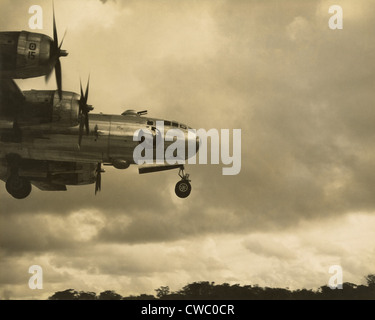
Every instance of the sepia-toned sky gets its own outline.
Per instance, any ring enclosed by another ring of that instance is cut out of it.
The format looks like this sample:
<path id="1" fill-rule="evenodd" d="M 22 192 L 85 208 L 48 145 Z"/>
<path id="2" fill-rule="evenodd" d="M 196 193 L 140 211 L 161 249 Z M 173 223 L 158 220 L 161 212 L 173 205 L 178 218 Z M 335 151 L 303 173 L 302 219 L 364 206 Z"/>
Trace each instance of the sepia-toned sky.
<path id="1" fill-rule="evenodd" d="M 68 29 L 63 46 L 70 54 L 62 59 L 63 90 L 79 92 L 79 79 L 85 82 L 90 73 L 90 102 L 97 112 L 119 114 L 127 109 L 148 110 L 151 117 L 174 119 L 195 128 L 242 129 L 242 170 L 237 176 L 222 176 L 222 165 L 188 165 L 193 189 L 189 199 L 178 199 L 173 192 L 178 178 L 176 171 L 139 175 L 136 167 L 121 171 L 108 167 L 102 177 L 102 192 L 94 196 L 94 186 L 69 187 L 67 192 L 42 192 L 35 188 L 27 199 L 19 201 L 7 194 L 4 182 L 0 186 L 0 298 L 27 299 L 44 299 L 57 291 L 70 289 L 99 292 L 112 289 L 124 296 L 143 293 L 155 294 L 154 289 L 168 285 L 173 292 L 194 281 L 210 281 L 280 287 L 315 289 L 328 283 L 330 265 L 341 265 L 345 282 L 364 283 L 364 276 L 375 272 L 375 107 L 375 41 L 375 3 L 370 0 L 303 1 L 297 0 L 220 0 L 144 1 L 54 0 L 59 39 Z M 44 29 L 37 31 L 52 36 L 52 6 L 50 1 L 0 0 L 0 31 L 28 30 L 29 6 L 39 4 L 43 7 Z M 328 28 L 329 6 L 340 4 L 343 10 L 343 30 L 332 30 Z M 47 85 L 43 77 L 16 81 L 21 89 L 55 89 L 53 76 Z M 40 265 L 43 269 L 43 290 L 31 290 L 28 286 L 30 265 Z"/>

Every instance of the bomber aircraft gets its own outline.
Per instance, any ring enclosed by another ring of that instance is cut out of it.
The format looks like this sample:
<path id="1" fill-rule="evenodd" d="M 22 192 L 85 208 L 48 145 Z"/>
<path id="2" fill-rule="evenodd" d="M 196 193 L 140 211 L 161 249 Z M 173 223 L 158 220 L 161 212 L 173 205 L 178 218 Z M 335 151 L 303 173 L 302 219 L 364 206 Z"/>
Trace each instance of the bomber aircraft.
<path id="1" fill-rule="evenodd" d="M 62 90 L 60 57 L 67 56 L 67 52 L 61 48 L 63 40 L 59 45 L 54 12 L 53 14 L 53 39 L 46 35 L 27 31 L 15 32 L 0 32 L 0 179 L 4 181 L 8 193 L 17 199 L 27 198 L 33 186 L 46 191 L 65 191 L 67 185 L 78 185 L 95 184 L 95 195 L 101 188 L 101 180 L 102 166 L 108 165 L 120 169 L 126 169 L 132 164 L 139 164 L 134 160 L 133 151 L 141 142 L 133 139 L 135 132 L 142 130 L 152 133 L 154 149 L 158 138 L 164 139 L 167 129 L 179 129 L 183 134 L 184 143 L 191 145 L 188 125 L 174 121 L 160 120 L 146 116 L 147 111 L 128 110 L 120 115 L 94 114 L 89 112 L 94 109 L 88 104 L 89 80 L 84 93 L 80 84 L 80 94 Z M 185 173 L 183 164 L 158 163 L 139 166 L 139 174 L 175 169 L 179 169 L 180 180 L 176 185 L 175 190 L 177 197 L 186 198 L 191 193 L 190 175 Z M 45 76 L 48 80 L 54 68 L 58 90 L 39 90 L 21 91 L 13 79 Z M 156 127 L 157 120 L 164 125 L 165 131 L 161 132 Z M 199 141 L 193 136 L 196 153 L 199 147 Z M 166 142 L 163 146 L 165 151 L 172 142 Z M 187 158 L 187 152 L 183 155 Z"/>

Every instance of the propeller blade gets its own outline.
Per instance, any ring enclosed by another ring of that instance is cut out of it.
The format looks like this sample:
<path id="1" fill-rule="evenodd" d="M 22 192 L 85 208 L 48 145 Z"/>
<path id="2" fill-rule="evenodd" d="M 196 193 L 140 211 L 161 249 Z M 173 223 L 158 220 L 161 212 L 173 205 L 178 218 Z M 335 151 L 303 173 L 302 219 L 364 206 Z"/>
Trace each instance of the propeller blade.
<path id="1" fill-rule="evenodd" d="M 85 104 L 87 104 L 88 97 L 89 87 L 90 75 L 89 75 L 86 88 L 85 97 Z"/>
<path id="2" fill-rule="evenodd" d="M 85 121 L 86 135 L 89 135 L 89 121 L 88 112 L 86 112 L 85 117 Z"/>
<path id="3" fill-rule="evenodd" d="M 82 107 L 84 98 L 83 90 L 81 80 L 80 78 L 80 97 L 81 95 L 80 100 L 80 107 Z"/>
<path id="4" fill-rule="evenodd" d="M 81 147 L 81 143 L 83 134 L 84 121 L 82 113 L 81 116 L 79 130 L 79 139 L 78 144 L 79 148 Z"/>
<path id="5" fill-rule="evenodd" d="M 89 85 L 90 77 L 89 75 L 86 87 L 85 93 L 83 93 L 82 83 L 80 78 L 80 92 L 81 96 L 79 102 L 79 114 L 80 118 L 79 137 L 79 147 L 81 146 L 81 142 L 83 133 L 83 127 L 85 127 L 86 135 L 89 135 L 90 131 L 89 126 L 89 117 L 88 113 L 92 110 L 93 110 L 92 106 L 87 104 L 89 89 Z"/>
<path id="6" fill-rule="evenodd" d="M 45 82 L 47 83 L 49 80 L 51 76 L 53 69 L 52 67 L 48 74 L 45 75 Z"/>
<path id="7" fill-rule="evenodd" d="M 58 48 L 60 50 L 66 35 L 67 31 L 66 29 L 63 36 L 63 37 L 60 44 Z"/>
<path id="8" fill-rule="evenodd" d="M 58 38 L 56 25 L 55 16 L 54 3 L 52 3 L 53 7 L 53 33 L 54 47 L 57 48 L 58 48 Z"/>
<path id="9" fill-rule="evenodd" d="M 45 77 L 45 81 L 48 82 L 50 78 L 53 68 L 55 69 L 55 73 L 58 92 L 60 100 L 62 99 L 62 83 L 61 68 L 61 64 L 59 58 L 62 56 L 67 56 L 68 52 L 61 49 L 67 31 L 65 29 L 65 33 L 59 46 L 58 35 L 56 24 L 55 12 L 54 7 L 54 3 L 52 0 L 53 12 L 53 41 L 50 48 L 50 55 L 48 65 L 50 69 L 49 73 Z"/>
<path id="10" fill-rule="evenodd" d="M 61 68 L 61 64 L 59 59 L 57 59 L 55 67 L 55 72 L 57 87 L 58 92 L 60 100 L 61 102 L 62 98 L 62 81 Z"/>
<path id="11" fill-rule="evenodd" d="M 102 173 L 101 165 L 100 161 L 97 166 L 96 173 L 96 179 L 95 190 L 95 194 L 99 191 L 101 191 L 101 171 Z"/>
<path id="12" fill-rule="evenodd" d="M 81 79 L 80 80 L 80 97 L 81 95 L 79 102 L 79 112 L 82 113 L 83 100 L 84 98 L 82 86 Z"/>

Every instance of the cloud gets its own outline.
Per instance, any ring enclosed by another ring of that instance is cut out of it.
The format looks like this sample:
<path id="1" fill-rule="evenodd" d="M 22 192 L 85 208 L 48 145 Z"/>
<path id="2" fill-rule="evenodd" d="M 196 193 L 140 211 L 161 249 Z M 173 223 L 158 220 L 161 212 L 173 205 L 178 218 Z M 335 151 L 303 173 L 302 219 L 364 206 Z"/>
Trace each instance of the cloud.
<path id="1" fill-rule="evenodd" d="M 244 246 L 250 251 L 257 254 L 264 255 L 268 257 L 274 257 L 278 258 L 287 259 L 295 258 L 293 251 L 288 248 L 281 243 L 275 241 L 263 239 L 259 239 L 259 237 L 256 239 L 249 239 L 244 242 Z"/>
<path id="2" fill-rule="evenodd" d="M 289 37 L 292 41 L 296 41 L 298 39 L 302 36 L 303 37 L 307 33 L 308 35 L 309 24 L 307 20 L 305 18 L 301 17 L 297 17 L 287 26 L 286 30 Z"/>

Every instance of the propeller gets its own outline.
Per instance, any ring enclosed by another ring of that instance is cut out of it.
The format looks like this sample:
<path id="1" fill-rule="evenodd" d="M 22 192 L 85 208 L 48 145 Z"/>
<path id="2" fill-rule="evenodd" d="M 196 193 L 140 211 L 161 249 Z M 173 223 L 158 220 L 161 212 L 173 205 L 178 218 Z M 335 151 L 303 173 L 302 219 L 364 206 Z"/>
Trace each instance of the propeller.
<path id="1" fill-rule="evenodd" d="M 79 102 L 79 117 L 80 121 L 79 128 L 79 138 L 78 145 L 80 148 L 82 139 L 83 134 L 83 130 L 85 127 L 87 136 L 89 133 L 89 119 L 88 114 L 93 108 L 92 106 L 87 104 L 89 88 L 89 82 L 90 78 L 89 76 L 86 87 L 85 94 L 83 92 L 82 84 L 80 80 L 80 90 L 81 96 Z"/>
<path id="2" fill-rule="evenodd" d="M 95 192 L 96 195 L 97 193 L 97 192 L 101 190 L 101 173 L 105 172 L 101 167 L 101 162 L 99 162 L 95 171 L 96 175 Z"/>
<path id="3" fill-rule="evenodd" d="M 46 82 L 48 81 L 52 73 L 52 70 L 55 69 L 55 74 L 57 86 L 57 88 L 60 100 L 61 102 L 62 96 L 62 80 L 61 63 L 59 59 L 60 57 L 69 55 L 68 54 L 67 50 L 62 50 L 61 47 L 63 43 L 66 34 L 66 30 L 65 32 L 61 42 L 59 46 L 58 43 L 58 38 L 55 18 L 54 5 L 53 8 L 53 41 L 51 44 L 50 53 L 49 64 L 51 68 L 49 73 L 47 74 L 45 78 Z"/>

